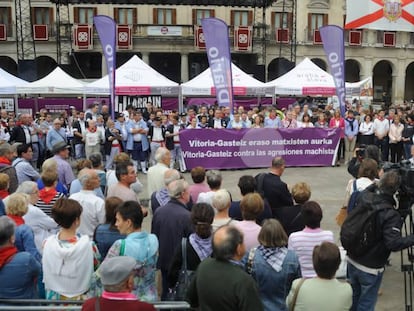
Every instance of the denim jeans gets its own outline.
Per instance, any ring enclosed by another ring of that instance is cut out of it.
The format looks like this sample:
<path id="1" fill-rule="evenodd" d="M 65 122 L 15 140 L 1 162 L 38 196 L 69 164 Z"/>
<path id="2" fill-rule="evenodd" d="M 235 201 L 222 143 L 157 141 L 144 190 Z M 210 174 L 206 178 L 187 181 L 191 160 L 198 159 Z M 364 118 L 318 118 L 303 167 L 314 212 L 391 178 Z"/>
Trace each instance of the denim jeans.
<path id="1" fill-rule="evenodd" d="M 347 268 L 349 281 L 351 284 L 353 292 L 353 302 L 351 310 L 354 311 L 374 311 L 376 302 L 378 297 L 378 291 L 380 287 L 383 275 L 383 272 L 376 275 L 364 272 L 360 270 L 351 264 L 349 262 Z"/>

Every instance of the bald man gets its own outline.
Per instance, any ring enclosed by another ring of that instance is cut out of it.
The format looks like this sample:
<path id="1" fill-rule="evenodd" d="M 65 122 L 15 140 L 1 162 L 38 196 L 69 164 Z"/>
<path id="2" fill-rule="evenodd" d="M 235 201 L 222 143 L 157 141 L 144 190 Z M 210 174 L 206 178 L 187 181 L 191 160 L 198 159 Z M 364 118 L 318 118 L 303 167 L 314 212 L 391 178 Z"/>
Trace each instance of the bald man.
<path id="1" fill-rule="evenodd" d="M 251 276 L 246 273 L 238 263 L 245 254 L 245 249 L 243 239 L 243 234 L 236 228 L 232 226 L 222 226 L 213 234 L 213 254 L 214 258 L 208 258 L 201 262 L 192 281 L 188 290 L 188 297 L 191 307 L 201 310 L 242 311 L 261 311 L 263 308 L 255 282 Z"/>

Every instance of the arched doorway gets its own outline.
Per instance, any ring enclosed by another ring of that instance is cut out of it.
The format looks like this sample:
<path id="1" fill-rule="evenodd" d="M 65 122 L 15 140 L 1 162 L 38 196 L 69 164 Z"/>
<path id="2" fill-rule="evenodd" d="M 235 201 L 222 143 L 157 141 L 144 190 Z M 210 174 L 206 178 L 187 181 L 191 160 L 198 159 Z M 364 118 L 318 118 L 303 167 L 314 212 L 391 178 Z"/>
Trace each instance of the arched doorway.
<path id="1" fill-rule="evenodd" d="M 37 80 L 38 79 L 40 79 L 46 76 L 51 72 L 57 67 L 57 65 L 56 61 L 52 58 L 48 56 L 40 56 L 36 58 Z"/>
<path id="2" fill-rule="evenodd" d="M 345 61 L 345 81 L 350 82 L 357 82 L 361 80 L 360 77 L 360 66 L 359 62 L 353 59 L 349 59 Z"/>
<path id="3" fill-rule="evenodd" d="M 413 89 L 414 81 L 414 62 L 408 65 L 406 69 L 405 81 L 404 98 L 404 99 L 409 100 L 413 100 L 414 98 L 414 87 Z"/>
<path id="4" fill-rule="evenodd" d="M 283 75 L 288 72 L 295 67 L 295 63 L 294 63 L 290 61 L 285 58 L 276 58 L 271 61 L 268 66 L 268 81 L 274 80 L 275 79 Z"/>
<path id="5" fill-rule="evenodd" d="M 313 58 L 310 60 L 323 70 L 326 71 L 327 71 L 327 66 L 326 62 L 322 59 L 318 58 Z"/>
<path id="6" fill-rule="evenodd" d="M 102 77 L 102 54 L 99 52 L 77 52 L 71 54 L 70 64 L 65 68 L 67 73 L 73 77 L 79 79 L 97 79 Z"/>
<path id="7" fill-rule="evenodd" d="M 181 82 L 181 55 L 178 53 L 151 53 L 149 56 L 149 60 L 150 66 L 161 74 L 170 79 L 178 83 Z"/>
<path id="8" fill-rule="evenodd" d="M 390 100 L 390 96 L 392 95 L 392 77 L 393 69 L 392 65 L 389 61 L 381 60 L 374 66 L 373 71 L 373 80 L 374 96 L 374 100 L 378 100 L 381 101 L 385 100 L 386 101 Z M 387 104 L 389 103 L 384 103 Z"/>
<path id="9" fill-rule="evenodd" d="M 0 56 L 0 68 L 1 68 L 9 73 L 10 73 L 16 76 L 18 75 L 18 70 L 16 62 L 11 58 L 7 56 Z"/>

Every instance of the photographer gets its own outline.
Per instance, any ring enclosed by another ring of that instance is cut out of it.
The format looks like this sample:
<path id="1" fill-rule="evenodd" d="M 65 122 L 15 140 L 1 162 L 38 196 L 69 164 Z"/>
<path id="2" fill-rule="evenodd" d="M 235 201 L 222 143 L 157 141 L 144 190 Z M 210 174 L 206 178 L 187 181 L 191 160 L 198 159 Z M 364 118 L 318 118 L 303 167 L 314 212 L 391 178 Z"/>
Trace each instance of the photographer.
<path id="1" fill-rule="evenodd" d="M 372 214 L 376 221 L 370 223 L 375 225 L 374 229 L 369 232 L 374 232 L 375 236 L 365 235 L 367 239 L 358 239 L 354 244 L 357 246 L 346 247 L 348 259 L 348 273 L 349 281 L 353 289 L 353 305 L 351 310 L 355 310 L 374 311 L 385 266 L 390 253 L 401 250 L 414 245 L 414 234 L 402 238 L 401 231 L 403 221 L 400 214 L 395 208 L 396 203 L 394 199 L 394 195 L 399 188 L 401 181 L 401 177 L 396 170 L 390 170 L 383 175 L 377 185 L 369 186 L 360 196 L 358 209 L 362 211 L 376 209 L 376 214 Z M 341 232 L 341 242 L 344 245 L 344 237 L 350 234 L 351 230 L 355 232 L 359 230 L 355 225 L 352 229 L 349 225 L 345 230 L 346 221 Z M 367 249 L 359 254 L 355 251 L 360 244 Z M 355 209 L 356 215 L 360 216 Z M 367 230 L 368 227 L 362 229 Z"/>
<path id="2" fill-rule="evenodd" d="M 352 175 L 354 178 L 358 178 L 358 173 L 359 167 L 363 159 L 368 158 L 375 160 L 378 164 L 378 171 L 380 170 L 382 166 L 382 162 L 380 158 L 380 155 L 378 147 L 374 145 L 370 145 L 366 146 L 365 145 L 361 145 L 357 148 L 355 148 L 352 159 L 349 161 L 348 166 L 348 173 Z"/>

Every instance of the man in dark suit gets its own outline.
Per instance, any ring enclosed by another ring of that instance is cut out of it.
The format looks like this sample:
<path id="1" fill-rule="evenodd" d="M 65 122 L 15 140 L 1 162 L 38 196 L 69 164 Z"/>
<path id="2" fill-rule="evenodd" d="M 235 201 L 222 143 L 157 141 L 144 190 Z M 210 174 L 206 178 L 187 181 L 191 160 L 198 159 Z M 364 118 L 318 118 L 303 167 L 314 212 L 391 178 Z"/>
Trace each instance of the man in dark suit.
<path id="1" fill-rule="evenodd" d="M 272 160 L 272 165 L 269 173 L 265 174 L 260 174 L 256 176 L 256 181 L 258 192 L 263 194 L 264 198 L 268 201 L 271 207 L 273 216 L 274 218 L 278 219 L 282 207 L 287 206 L 293 206 L 293 200 L 291 194 L 288 189 L 287 184 L 282 181 L 281 177 L 285 169 L 285 161 L 282 157 L 277 157 Z"/>
<path id="2" fill-rule="evenodd" d="M 31 144 L 31 135 L 29 127 L 30 123 L 30 117 L 28 114 L 24 113 L 19 116 L 18 120 L 18 124 L 14 127 L 11 133 L 10 141 L 14 143 L 15 142 L 17 142 L 29 145 Z"/>
<path id="3" fill-rule="evenodd" d="M 77 120 L 73 122 L 72 126 L 74 131 L 73 135 L 74 133 L 73 143 L 75 147 L 75 158 L 78 159 L 84 158 L 86 157 L 85 152 L 85 145 L 83 140 L 83 136 L 86 130 L 87 126 L 87 124 L 85 118 L 85 113 L 81 111 Z"/>
<path id="4" fill-rule="evenodd" d="M 227 128 L 227 122 L 222 117 L 222 113 L 218 108 L 214 113 L 214 117 L 209 119 L 208 123 L 208 127 L 211 128 Z"/>

